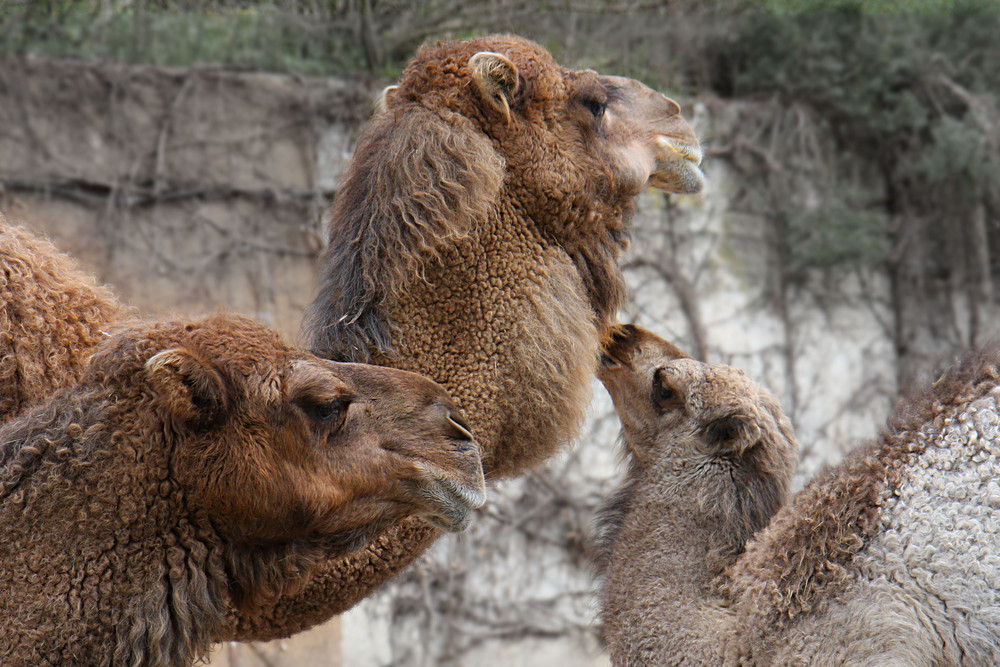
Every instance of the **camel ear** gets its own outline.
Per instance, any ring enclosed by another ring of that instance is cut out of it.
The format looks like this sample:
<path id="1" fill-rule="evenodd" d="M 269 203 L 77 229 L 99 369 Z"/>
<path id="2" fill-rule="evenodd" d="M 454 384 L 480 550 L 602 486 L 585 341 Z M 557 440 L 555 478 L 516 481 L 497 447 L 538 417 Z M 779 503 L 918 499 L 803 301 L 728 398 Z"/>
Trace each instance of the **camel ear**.
<path id="1" fill-rule="evenodd" d="M 716 456 L 739 456 L 746 452 L 759 442 L 761 438 L 760 427 L 745 415 L 738 414 L 723 417 L 713 420 L 703 427 L 701 440 L 706 453 Z"/>
<path id="2" fill-rule="evenodd" d="M 151 383 L 173 416 L 185 422 L 203 424 L 217 417 L 225 407 L 226 399 L 225 384 L 217 369 L 211 363 L 183 348 L 175 348 L 159 352 L 146 362 L 145 368 Z"/>
<path id="3" fill-rule="evenodd" d="M 468 65 L 472 79 L 483 98 L 503 115 L 509 125 L 511 121 L 511 105 L 519 84 L 517 67 L 506 57 L 498 53 L 484 51 L 475 54 L 470 58 Z"/>
<path id="4" fill-rule="evenodd" d="M 373 113 L 377 115 L 381 114 L 395 105 L 396 101 L 396 93 L 398 90 L 398 85 L 389 85 L 383 89 L 374 102 L 373 107 Z"/>

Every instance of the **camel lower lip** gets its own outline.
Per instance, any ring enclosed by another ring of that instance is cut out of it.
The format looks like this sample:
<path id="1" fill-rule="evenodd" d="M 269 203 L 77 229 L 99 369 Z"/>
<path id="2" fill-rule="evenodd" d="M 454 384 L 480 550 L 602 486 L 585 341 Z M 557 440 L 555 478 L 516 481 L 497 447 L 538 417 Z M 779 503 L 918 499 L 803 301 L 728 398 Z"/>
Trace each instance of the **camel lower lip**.
<path id="1" fill-rule="evenodd" d="M 469 484 L 457 482 L 435 473 L 427 467 L 423 468 L 430 478 L 422 483 L 420 492 L 423 497 L 421 504 L 424 508 L 417 514 L 440 529 L 450 532 L 460 532 L 470 524 L 472 512 L 486 502 L 485 482 Z"/>
<path id="2" fill-rule="evenodd" d="M 456 484 L 447 480 L 438 479 L 438 492 L 443 491 L 449 500 L 434 502 L 434 509 L 423 513 L 424 518 L 437 527 L 448 532 L 460 532 L 466 529 L 471 521 L 472 511 L 485 503 L 485 494 L 475 489 Z"/>
<path id="3" fill-rule="evenodd" d="M 674 161 L 663 163 L 657 160 L 656 169 L 649 179 L 649 185 L 665 192 L 680 194 L 696 194 L 702 191 L 705 185 L 705 177 L 700 168 L 692 162 L 684 161 Z"/>
<path id="4" fill-rule="evenodd" d="M 655 158 L 655 166 L 649 180 L 649 185 L 666 192 L 681 194 L 696 194 L 704 188 L 705 178 L 699 166 L 702 159 L 701 149 L 697 145 L 693 146 L 672 141 L 664 136 L 658 136 L 656 142 L 659 149 Z"/>
<path id="5" fill-rule="evenodd" d="M 440 479 L 439 484 L 454 498 L 470 509 L 477 509 L 485 504 L 486 498 L 484 491 L 477 489 L 457 484 L 448 480 Z"/>

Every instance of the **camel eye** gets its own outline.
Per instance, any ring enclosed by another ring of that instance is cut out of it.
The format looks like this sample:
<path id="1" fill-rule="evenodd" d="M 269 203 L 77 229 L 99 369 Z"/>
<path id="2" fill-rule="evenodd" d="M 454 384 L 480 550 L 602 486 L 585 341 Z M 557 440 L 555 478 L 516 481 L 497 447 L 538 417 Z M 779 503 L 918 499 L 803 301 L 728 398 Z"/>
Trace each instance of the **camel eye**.
<path id="1" fill-rule="evenodd" d="M 653 389 L 653 393 L 655 401 L 661 408 L 675 408 L 683 406 L 683 397 L 678 391 L 670 382 L 663 370 L 659 368 L 654 375 Z"/>
<path id="2" fill-rule="evenodd" d="M 604 115 L 607 106 L 605 102 L 602 102 L 595 99 L 584 99 L 582 103 L 594 117 L 596 120 L 600 120 Z"/>
<path id="3" fill-rule="evenodd" d="M 337 424 L 342 418 L 345 413 L 349 402 L 341 398 L 337 398 L 332 400 L 315 402 L 308 401 L 304 401 L 299 405 L 308 418 L 313 421 L 324 425 Z"/>

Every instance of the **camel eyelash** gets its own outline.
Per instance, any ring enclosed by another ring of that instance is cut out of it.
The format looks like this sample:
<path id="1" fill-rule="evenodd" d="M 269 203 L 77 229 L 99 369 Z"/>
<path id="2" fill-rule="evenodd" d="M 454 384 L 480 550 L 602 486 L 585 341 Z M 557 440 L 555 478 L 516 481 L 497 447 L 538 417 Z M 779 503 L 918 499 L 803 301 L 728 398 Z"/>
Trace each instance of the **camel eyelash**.
<path id="1" fill-rule="evenodd" d="M 312 419 L 319 421 L 330 421 L 341 413 L 347 407 L 348 403 L 340 399 L 335 399 L 328 401 L 305 402 L 301 406 L 304 412 Z"/>

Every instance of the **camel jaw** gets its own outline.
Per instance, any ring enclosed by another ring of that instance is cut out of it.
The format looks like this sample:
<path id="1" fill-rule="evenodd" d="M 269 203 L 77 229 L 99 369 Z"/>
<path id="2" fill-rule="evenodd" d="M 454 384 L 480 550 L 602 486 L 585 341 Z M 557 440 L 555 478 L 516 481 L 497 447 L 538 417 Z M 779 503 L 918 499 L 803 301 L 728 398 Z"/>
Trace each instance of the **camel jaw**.
<path id="1" fill-rule="evenodd" d="M 655 165 L 649 180 L 650 185 L 665 192 L 680 194 L 696 194 L 704 188 L 705 178 L 700 166 L 703 157 L 701 149 L 697 144 L 693 145 L 676 141 L 664 135 L 659 135 L 656 139 Z"/>

